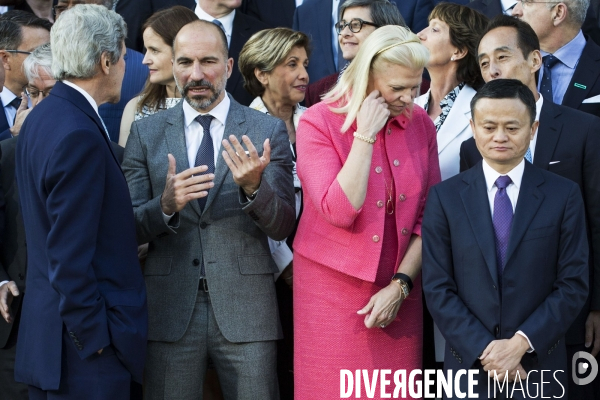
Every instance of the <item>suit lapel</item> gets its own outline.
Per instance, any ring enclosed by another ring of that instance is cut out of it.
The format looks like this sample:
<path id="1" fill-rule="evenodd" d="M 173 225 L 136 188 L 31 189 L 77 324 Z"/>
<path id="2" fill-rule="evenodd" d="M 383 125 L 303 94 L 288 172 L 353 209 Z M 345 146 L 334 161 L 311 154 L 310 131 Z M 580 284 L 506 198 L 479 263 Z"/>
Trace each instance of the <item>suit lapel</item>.
<path id="1" fill-rule="evenodd" d="M 484 176 L 481 161 L 476 166 L 465 173 L 463 180 L 468 184 L 460 193 L 465 209 L 469 211 L 467 215 L 477 242 L 479 246 L 491 276 L 496 285 L 498 285 L 498 281 L 496 263 L 496 256 L 494 232 L 492 222 L 489 201 L 487 195 L 487 190 Z"/>
<path id="2" fill-rule="evenodd" d="M 190 168 L 187 152 L 187 147 L 185 137 L 185 131 L 183 109 L 183 100 L 170 110 L 162 111 L 171 113 L 167 119 L 167 127 L 165 131 L 166 142 L 168 149 L 168 153 L 172 154 L 176 161 L 176 172 L 180 173 L 189 168 Z M 190 201 L 189 203 L 194 211 L 199 215 L 201 215 L 200 207 L 197 201 Z"/>
<path id="3" fill-rule="evenodd" d="M 469 126 L 470 112 L 470 98 L 472 98 L 475 93 L 473 89 L 466 85 L 460 92 L 455 101 L 445 121 L 437 135 L 438 151 L 438 155 L 442 152 L 446 146 L 450 143 Z"/>
<path id="4" fill-rule="evenodd" d="M 554 103 L 544 100 L 540 114 L 539 126 L 537 134 L 538 136 L 533 161 L 534 165 L 543 169 L 548 170 L 550 161 L 552 161 L 552 157 L 562 129 L 562 123 L 556 120 L 561 113 L 559 108 Z"/>
<path id="5" fill-rule="evenodd" d="M 5 113 L 4 106 L 0 100 L 0 105 L 2 105 L 2 108 L 0 114 L 0 132 L 4 132 L 6 130 L 10 128 L 7 118 Z"/>
<path id="6" fill-rule="evenodd" d="M 242 135 L 246 134 L 247 130 L 245 126 L 245 118 L 242 106 L 230 97 L 231 103 L 224 129 L 224 134 L 223 139 L 227 139 L 229 135 L 234 135 L 241 142 Z M 215 172 L 214 186 L 210 191 L 204 208 L 205 212 L 211 205 L 221 188 L 226 177 L 230 170 L 222 156 L 222 151 L 219 151 Z M 258 147 L 259 143 L 252 143 Z"/>
<path id="7" fill-rule="evenodd" d="M 574 73 L 573 77 L 565 94 L 562 104 L 577 109 L 580 105 L 587 97 L 599 76 L 600 64 L 600 48 L 590 39 L 588 39 Z"/>
<path id="8" fill-rule="evenodd" d="M 545 181 L 542 176 L 533 166 L 526 162 L 523 177 L 513 220 L 508 247 L 506 255 L 506 267 L 510 266 L 510 259 L 515 250 L 520 242 L 536 214 L 544 198 L 544 194 L 537 187 Z"/>
<path id="9" fill-rule="evenodd" d="M 333 60 L 333 53 L 331 49 L 332 37 L 332 25 L 331 21 L 332 17 L 332 1 L 319 1 L 319 11 L 315 17 L 321 20 L 317 22 L 319 38 L 327 38 L 323 42 L 326 44 L 324 53 L 326 59 L 320 62 L 325 62 L 328 66 L 329 70 L 337 71 L 337 60 Z M 340 20 L 341 16 L 339 16 Z"/>

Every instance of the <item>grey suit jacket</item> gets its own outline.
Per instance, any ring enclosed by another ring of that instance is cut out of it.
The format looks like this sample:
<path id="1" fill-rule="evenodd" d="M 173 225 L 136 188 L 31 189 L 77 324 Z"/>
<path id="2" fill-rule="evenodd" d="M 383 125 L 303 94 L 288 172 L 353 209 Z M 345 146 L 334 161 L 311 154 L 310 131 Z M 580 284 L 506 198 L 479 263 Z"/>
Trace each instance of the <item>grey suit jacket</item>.
<path id="1" fill-rule="evenodd" d="M 173 342 L 181 338 L 187 329 L 196 300 L 200 273 L 200 259 L 204 259 L 206 274 L 213 310 L 220 329 L 225 338 L 232 342 L 244 342 L 274 340 L 282 337 L 278 314 L 273 275 L 278 270 L 270 255 L 267 236 L 280 241 L 288 236 L 295 224 L 294 195 L 292 172 L 292 159 L 287 132 L 282 121 L 243 106 L 232 99 L 223 137 L 234 135 L 241 141 L 241 135 L 247 135 L 262 155 L 264 140 L 269 137 L 272 150 L 270 163 L 264 170 L 258 194 L 252 202 L 248 202 L 238 186 L 234 183 L 232 175 L 220 152 L 216 166 L 214 183 L 202 214 L 196 201 L 192 201 L 166 225 L 160 205 L 160 198 L 164 189 L 168 166 L 167 154 L 172 154 L 177 162 L 177 174 L 189 168 L 185 139 L 182 103 L 173 108 L 133 123 L 125 151 L 123 168 L 130 190 L 136 219 L 138 243 L 150 243 L 144 273 L 147 287 L 149 319 L 149 340 Z"/>

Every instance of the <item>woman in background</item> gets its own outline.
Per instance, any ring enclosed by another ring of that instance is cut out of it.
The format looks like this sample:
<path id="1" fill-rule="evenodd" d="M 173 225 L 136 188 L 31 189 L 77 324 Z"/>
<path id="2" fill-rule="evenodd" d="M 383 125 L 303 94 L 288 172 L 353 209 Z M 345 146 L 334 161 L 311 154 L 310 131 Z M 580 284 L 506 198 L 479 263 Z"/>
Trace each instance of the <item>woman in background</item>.
<path id="1" fill-rule="evenodd" d="M 244 86 L 247 91 L 256 97 L 250 105 L 251 108 L 278 118 L 285 122 L 290 141 L 294 165 L 293 172 L 296 197 L 296 217 L 300 214 L 302 199 L 301 185 L 296 173 L 296 130 L 301 116 L 306 109 L 298 104 L 304 100 L 305 93 L 309 80 L 307 69 L 310 53 L 308 37 L 304 33 L 285 28 L 262 30 L 251 37 L 240 52 L 238 64 L 244 80 Z M 271 252 L 280 272 L 276 284 L 277 295 L 284 339 L 278 342 L 278 374 L 281 399 L 293 399 L 293 347 L 292 286 L 293 264 L 292 243 L 295 231 L 286 240 L 280 241 L 269 240 Z"/>
<path id="2" fill-rule="evenodd" d="M 187 7 L 176 6 L 159 11 L 151 16 L 143 25 L 143 34 L 144 46 L 147 50 L 142 63 L 149 67 L 149 75 L 145 86 L 141 94 L 129 101 L 124 110 L 121 122 L 119 141 L 119 145 L 125 147 L 129 135 L 132 122 L 140 119 L 164 109 L 171 108 L 180 102 L 181 96 L 177 88 L 172 71 L 172 44 L 175 37 L 181 28 L 188 23 L 198 19 L 195 13 Z"/>

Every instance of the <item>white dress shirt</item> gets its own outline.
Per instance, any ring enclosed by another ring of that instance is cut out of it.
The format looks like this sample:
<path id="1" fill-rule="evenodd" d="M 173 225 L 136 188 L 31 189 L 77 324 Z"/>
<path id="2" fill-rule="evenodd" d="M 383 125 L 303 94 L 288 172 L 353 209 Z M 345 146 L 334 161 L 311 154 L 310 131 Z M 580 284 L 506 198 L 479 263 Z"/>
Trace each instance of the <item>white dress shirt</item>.
<path id="1" fill-rule="evenodd" d="M 498 189 L 495 184 L 496 180 L 503 175 L 508 175 L 512 181 L 506 188 L 506 192 L 510 200 L 513 210 L 513 215 L 515 211 L 525 167 L 525 158 L 519 164 L 506 174 L 501 174 L 494 170 L 484 159 L 482 163 L 489 203 L 490 207 L 490 211 L 493 219 L 494 201 Z M 520 330 L 515 333 L 517 333 L 524 337 L 527 341 L 529 345 L 528 353 L 534 352 L 534 348 L 525 333 Z"/>
<path id="2" fill-rule="evenodd" d="M 0 93 L 0 98 L 2 102 L 4 110 L 5 115 L 8 122 L 9 127 L 12 127 L 13 125 L 17 110 L 10 105 L 10 102 L 14 100 L 18 96 L 13 93 L 7 88 L 3 86 L 3 90 Z"/>
<path id="3" fill-rule="evenodd" d="M 218 157 L 221 148 L 221 144 L 224 134 L 225 124 L 230 106 L 230 100 L 226 92 L 223 100 L 214 108 L 208 113 L 201 113 L 192 108 L 188 102 L 184 100 L 183 102 L 184 124 L 186 144 L 189 166 L 190 168 L 194 167 L 197 153 L 204 136 L 204 132 L 202 126 L 195 119 L 197 116 L 210 114 L 214 117 L 211 122 L 210 129 L 210 133 L 212 138 L 214 153 L 214 164 L 216 170 Z"/>
<path id="4" fill-rule="evenodd" d="M 501 0 L 501 6 L 504 14 L 507 15 L 511 16 L 512 15 L 512 11 L 515 6 L 517 2 L 518 1 L 512 0 Z"/>
<path id="5" fill-rule="evenodd" d="M 228 47 L 230 46 L 232 34 L 233 26 L 233 22 L 235 15 L 236 10 L 234 9 L 228 14 L 224 16 L 219 18 L 215 18 L 209 14 L 204 11 L 200 6 L 198 2 L 196 7 L 195 12 L 199 19 L 206 20 L 211 22 L 217 19 L 223 26 L 227 39 Z"/>
<path id="6" fill-rule="evenodd" d="M 332 0 L 332 27 L 331 25 L 332 33 L 332 50 L 334 63 L 337 71 L 338 57 L 338 52 L 342 50 L 339 47 L 338 34 L 335 28 L 335 24 L 340 20 L 339 11 L 340 0 Z"/>
<path id="7" fill-rule="evenodd" d="M 541 111 L 543 104 L 543 96 L 540 94 L 538 99 L 536 103 L 536 116 L 534 120 L 539 121 Z M 533 162 L 535 154 L 535 149 L 537 141 L 538 136 L 539 126 L 536 132 L 536 133 L 530 143 L 530 150 L 532 159 L 532 163 Z"/>

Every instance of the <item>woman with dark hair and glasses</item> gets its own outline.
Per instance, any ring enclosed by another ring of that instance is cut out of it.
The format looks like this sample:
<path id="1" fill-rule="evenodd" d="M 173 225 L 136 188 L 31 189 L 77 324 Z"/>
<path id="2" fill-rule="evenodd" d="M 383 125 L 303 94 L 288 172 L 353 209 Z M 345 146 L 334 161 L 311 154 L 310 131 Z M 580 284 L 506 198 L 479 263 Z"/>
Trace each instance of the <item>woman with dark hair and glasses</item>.
<path id="1" fill-rule="evenodd" d="M 407 26 L 396 5 L 387 0 L 346 0 L 339 10 L 340 20 L 334 25 L 338 36 L 338 40 L 344 59 L 349 63 L 338 73 L 334 73 L 308 85 L 305 98 L 305 105 L 309 107 L 321 101 L 321 97 L 335 85 L 339 77 L 354 58 L 365 39 L 378 28 L 387 25 Z"/>

